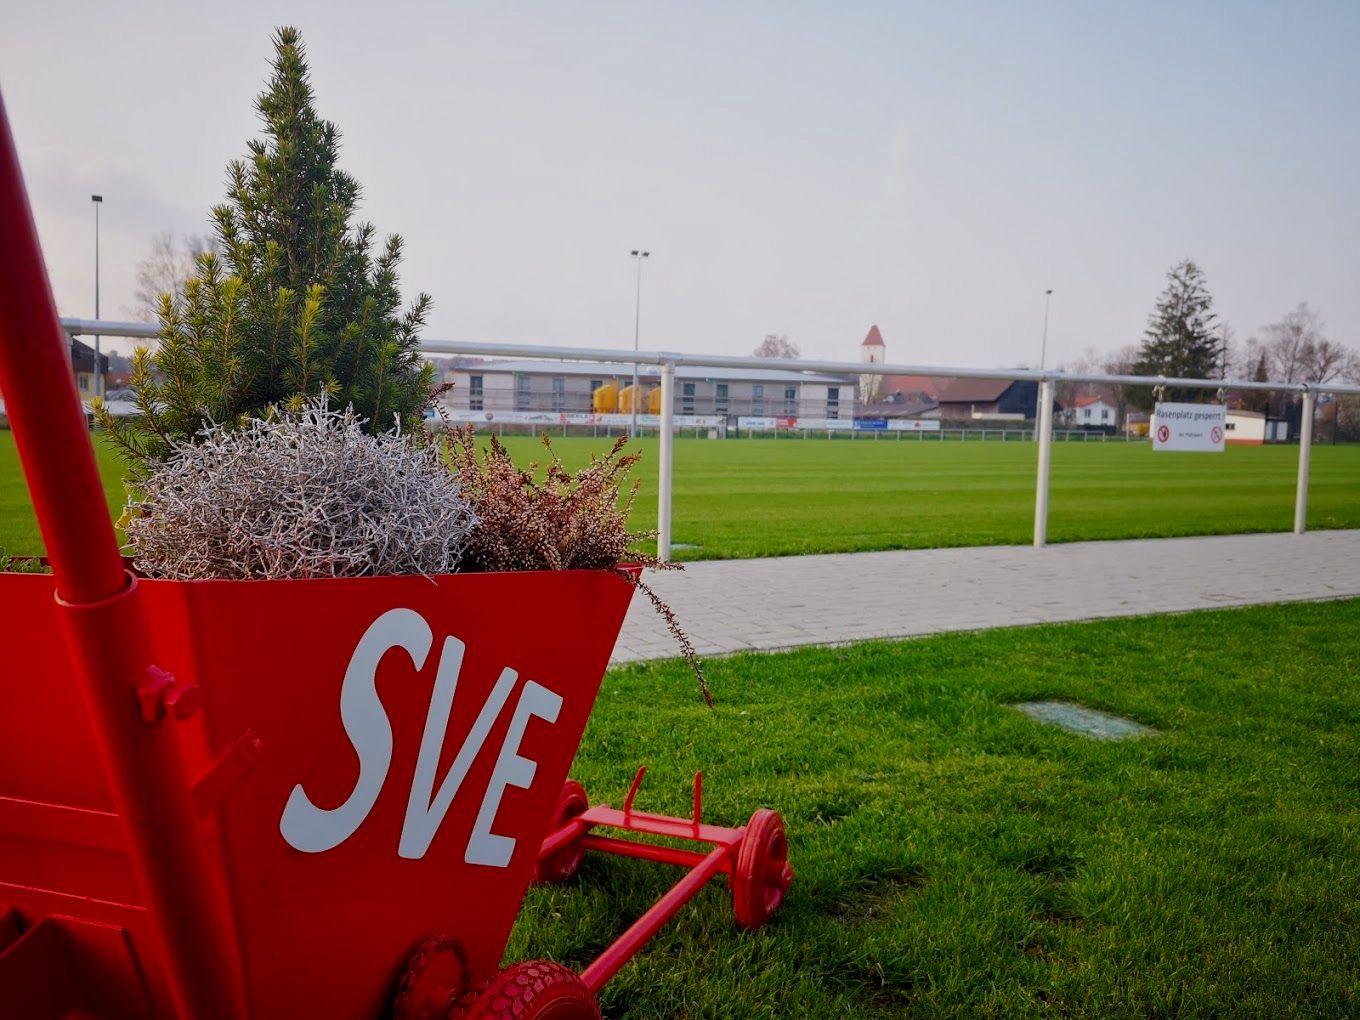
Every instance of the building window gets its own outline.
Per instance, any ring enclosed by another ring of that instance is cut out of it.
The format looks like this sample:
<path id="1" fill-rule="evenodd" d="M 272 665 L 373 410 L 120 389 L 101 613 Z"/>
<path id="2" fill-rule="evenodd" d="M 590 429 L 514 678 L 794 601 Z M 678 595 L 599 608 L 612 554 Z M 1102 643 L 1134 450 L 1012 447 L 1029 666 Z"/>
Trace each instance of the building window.
<path id="1" fill-rule="evenodd" d="M 828 418 L 835 419 L 839 417 L 839 409 L 840 387 L 832 386 L 827 388 L 827 402 L 826 415 Z"/>
<path id="2" fill-rule="evenodd" d="M 1107 421 L 1110 416 L 1108 408 L 1104 408 L 1101 413 L 1101 417 L 1102 421 Z"/>
<path id="3" fill-rule="evenodd" d="M 604 385 L 604 381 L 601 379 L 592 379 L 590 382 L 590 392 L 592 399 L 596 391 Z"/>
<path id="4" fill-rule="evenodd" d="M 784 411 L 786 415 L 795 415 L 797 411 L 797 388 L 794 386 L 787 386 L 784 390 Z"/>
<path id="5" fill-rule="evenodd" d="M 1083 412 L 1083 418 L 1087 420 L 1091 418 L 1091 408 L 1086 408 Z"/>
<path id="6" fill-rule="evenodd" d="M 516 380 L 516 411 L 531 411 L 531 394 L 532 378 L 526 375 L 517 375 Z"/>
<path id="7" fill-rule="evenodd" d="M 481 410 L 484 406 L 484 377 L 479 375 L 469 376 L 469 408 L 472 410 Z"/>
<path id="8" fill-rule="evenodd" d="M 764 412 L 764 388 L 763 384 L 754 384 L 752 388 L 752 415 L 762 415 Z"/>
<path id="9" fill-rule="evenodd" d="M 695 399 L 695 383 L 691 382 L 686 382 L 682 384 L 682 413 L 686 414 L 690 414 L 694 413 Z"/>
<path id="10" fill-rule="evenodd" d="M 728 400 L 729 395 L 727 383 L 716 383 L 715 409 L 715 413 L 724 414 L 728 412 L 729 405 Z"/>
<path id="11" fill-rule="evenodd" d="M 85 374 L 81 374 L 77 376 L 78 380 L 79 388 L 82 391 L 89 391 L 89 376 Z"/>
<path id="12" fill-rule="evenodd" d="M 565 402 L 565 381 L 564 377 L 554 377 L 551 384 L 552 388 L 552 410 L 558 412 L 564 411 Z"/>

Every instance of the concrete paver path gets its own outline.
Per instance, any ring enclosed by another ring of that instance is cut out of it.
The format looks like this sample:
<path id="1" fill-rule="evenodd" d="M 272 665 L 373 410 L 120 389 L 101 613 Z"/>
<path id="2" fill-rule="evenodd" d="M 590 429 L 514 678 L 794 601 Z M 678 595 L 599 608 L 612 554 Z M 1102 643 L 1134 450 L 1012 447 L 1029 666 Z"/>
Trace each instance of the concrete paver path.
<path id="1" fill-rule="evenodd" d="M 1060 544 L 1037 550 L 1025 545 L 877 552 L 689 563 L 683 572 L 650 572 L 646 579 L 674 609 L 702 656 L 964 630 L 1267 603 L 1360 596 L 1360 530 L 1268 534 Z M 635 597 L 613 657 L 618 662 L 676 656 L 675 644 L 646 599 Z"/>

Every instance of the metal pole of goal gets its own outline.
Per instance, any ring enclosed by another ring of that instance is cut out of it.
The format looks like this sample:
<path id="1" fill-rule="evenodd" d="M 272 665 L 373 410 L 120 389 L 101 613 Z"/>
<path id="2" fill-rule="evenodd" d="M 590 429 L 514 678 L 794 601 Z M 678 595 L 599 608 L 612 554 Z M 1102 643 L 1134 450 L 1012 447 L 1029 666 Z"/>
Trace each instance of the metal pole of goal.
<path id="1" fill-rule="evenodd" d="M 1300 441 L 1294 522 L 1293 533 L 1302 535 L 1306 529 L 1307 500 L 1309 480 L 1311 447 L 1313 434 L 1313 423 L 1316 394 L 1312 388 L 1306 388 L 1303 393 L 1300 423 Z"/>
<path id="2" fill-rule="evenodd" d="M 1034 548 L 1042 548 L 1046 545 L 1049 492 L 1050 462 L 1052 439 L 1054 380 L 1050 377 L 1045 377 L 1039 383 L 1039 419 L 1036 437 L 1038 444 L 1033 541 Z"/>
<path id="3" fill-rule="evenodd" d="M 668 360 L 661 367 L 661 400 L 659 430 L 659 463 L 657 556 L 660 561 L 669 561 L 671 552 L 672 494 L 674 433 L 673 422 L 674 386 L 675 364 Z"/>

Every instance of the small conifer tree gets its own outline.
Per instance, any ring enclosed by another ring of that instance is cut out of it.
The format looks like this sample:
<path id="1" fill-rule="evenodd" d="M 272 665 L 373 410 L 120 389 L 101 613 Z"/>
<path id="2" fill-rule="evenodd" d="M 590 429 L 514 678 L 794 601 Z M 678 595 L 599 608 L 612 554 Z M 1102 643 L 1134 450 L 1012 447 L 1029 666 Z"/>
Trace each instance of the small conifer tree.
<path id="1" fill-rule="evenodd" d="M 213 210 L 217 250 L 202 255 L 181 296 L 161 295 L 159 314 L 161 328 L 158 349 L 134 356 L 132 386 L 140 414 L 122 420 L 97 407 L 99 423 L 135 461 L 144 464 L 166 458 L 174 443 L 191 440 L 209 423 L 226 424 L 267 414 L 272 406 L 298 409 L 309 398 L 324 394 L 340 406 L 352 405 L 374 434 L 390 429 L 396 416 L 410 420 L 428 404 L 433 383 L 432 368 L 418 358 L 418 336 L 431 302 L 423 293 L 403 313 L 397 275 L 402 249 L 401 237 L 391 235 L 375 255 L 373 225 L 353 222 L 361 190 L 356 180 L 338 168 L 339 129 L 317 114 L 299 31 L 285 26 L 276 32 L 273 72 L 256 105 L 264 125 L 263 137 L 250 141 L 248 158 L 230 163 L 228 199 Z"/>
<path id="2" fill-rule="evenodd" d="M 1134 368 L 1134 374 L 1187 378 L 1213 378 L 1220 367 L 1223 341 L 1214 332 L 1215 314 L 1202 270 L 1192 261 L 1187 259 L 1173 267 L 1167 274 L 1167 283 L 1149 320 Z M 1130 395 L 1145 408 L 1151 405 L 1152 393 L 1140 386 Z M 1165 399 L 1174 400 L 1190 397 L 1196 392 L 1168 389 Z"/>

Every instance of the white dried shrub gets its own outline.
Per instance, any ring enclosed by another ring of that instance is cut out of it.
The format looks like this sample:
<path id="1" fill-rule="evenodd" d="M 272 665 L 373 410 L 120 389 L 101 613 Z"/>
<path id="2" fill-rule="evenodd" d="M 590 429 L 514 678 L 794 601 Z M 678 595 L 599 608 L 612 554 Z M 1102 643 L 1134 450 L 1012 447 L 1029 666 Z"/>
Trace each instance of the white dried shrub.
<path id="1" fill-rule="evenodd" d="M 475 517 L 458 480 L 442 462 L 433 444 L 417 444 L 399 430 L 369 436 L 353 410 L 333 411 L 322 400 L 300 411 L 247 421 L 235 427 L 210 426 L 192 443 L 176 443 L 170 456 L 139 482 L 140 496 L 130 502 L 124 529 L 136 567 L 149 577 L 183 579 L 264 579 L 448 573 L 457 567 Z"/>

